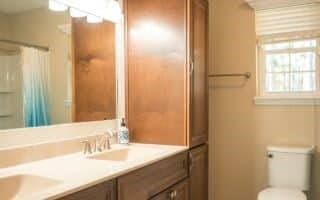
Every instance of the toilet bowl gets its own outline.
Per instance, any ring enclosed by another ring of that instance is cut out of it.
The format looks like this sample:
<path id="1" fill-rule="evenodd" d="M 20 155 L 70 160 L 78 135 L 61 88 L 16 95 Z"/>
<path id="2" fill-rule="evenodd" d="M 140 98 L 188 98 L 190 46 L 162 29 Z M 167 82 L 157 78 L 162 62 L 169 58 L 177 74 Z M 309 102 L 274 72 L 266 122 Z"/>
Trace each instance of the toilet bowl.
<path id="1" fill-rule="evenodd" d="M 259 193 L 258 198 L 258 200 L 307 200 L 307 198 L 305 194 L 302 191 L 294 189 L 278 188 L 267 188 Z"/>
<path id="2" fill-rule="evenodd" d="M 310 188 L 311 160 L 314 149 L 313 147 L 298 147 L 270 146 L 267 148 L 268 168 L 268 182 L 269 188 L 265 189 L 258 194 L 258 200 L 307 200 L 307 197 L 304 191 L 308 191 Z"/>

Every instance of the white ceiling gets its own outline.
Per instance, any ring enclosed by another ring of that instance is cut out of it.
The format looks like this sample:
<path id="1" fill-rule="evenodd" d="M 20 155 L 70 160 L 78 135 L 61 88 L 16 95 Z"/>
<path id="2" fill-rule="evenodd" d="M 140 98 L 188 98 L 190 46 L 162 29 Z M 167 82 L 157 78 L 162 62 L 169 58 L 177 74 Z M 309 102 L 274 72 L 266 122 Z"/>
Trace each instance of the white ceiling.
<path id="1" fill-rule="evenodd" d="M 10 14 L 14 14 L 25 11 L 33 9 L 38 8 L 45 6 L 47 6 L 48 2 L 48 0 L 0 0 L 0 11 L 1 13 Z"/>

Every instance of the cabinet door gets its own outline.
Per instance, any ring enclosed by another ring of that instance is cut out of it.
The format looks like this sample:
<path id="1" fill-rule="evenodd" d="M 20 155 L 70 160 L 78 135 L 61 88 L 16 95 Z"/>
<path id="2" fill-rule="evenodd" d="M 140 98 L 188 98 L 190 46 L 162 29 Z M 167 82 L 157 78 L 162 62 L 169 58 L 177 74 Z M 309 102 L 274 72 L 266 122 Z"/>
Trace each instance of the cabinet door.
<path id="1" fill-rule="evenodd" d="M 189 151 L 190 161 L 190 169 L 189 173 L 190 185 L 190 199 L 193 200 L 208 200 L 208 147 L 206 144 L 199 147 L 193 149 Z"/>
<path id="2" fill-rule="evenodd" d="M 187 91 L 186 84 L 187 69 L 186 71 L 187 39 L 187 0 L 125 0 L 126 20 L 127 69 L 127 100 L 128 124 L 133 140 L 138 142 L 163 144 L 182 145 L 187 145 L 186 131 L 187 129 L 186 122 L 187 117 L 186 108 Z"/>
<path id="3" fill-rule="evenodd" d="M 58 200 L 116 200 L 116 186 L 115 181 L 108 181 L 89 188 L 67 196 L 61 198 Z"/>
<path id="4" fill-rule="evenodd" d="M 207 27 L 208 5 L 207 1 L 203 0 L 190 0 L 190 68 L 190 126 L 190 146 L 193 147 L 206 142 L 208 138 L 208 100 L 207 75 L 207 46 L 208 42 L 207 35 Z"/>
<path id="5" fill-rule="evenodd" d="M 189 200 L 189 181 L 190 180 L 186 179 L 185 180 L 181 182 L 167 190 L 152 198 L 149 200 Z"/>
<path id="6" fill-rule="evenodd" d="M 177 155 L 168 158 L 143 168 L 122 176 L 118 178 L 118 196 L 117 194 L 118 200 L 146 200 L 177 183 L 180 181 L 185 179 L 188 175 L 188 152 L 184 152 Z"/>

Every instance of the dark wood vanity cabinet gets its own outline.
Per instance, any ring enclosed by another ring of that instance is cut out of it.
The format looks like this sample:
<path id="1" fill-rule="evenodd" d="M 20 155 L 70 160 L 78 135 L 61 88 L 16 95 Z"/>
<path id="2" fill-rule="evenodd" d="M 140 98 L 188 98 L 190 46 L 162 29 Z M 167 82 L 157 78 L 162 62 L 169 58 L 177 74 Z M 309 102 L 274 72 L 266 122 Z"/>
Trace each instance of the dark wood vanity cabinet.
<path id="1" fill-rule="evenodd" d="M 189 168 L 190 199 L 193 200 L 208 200 L 208 145 L 206 144 L 192 149 L 189 152 L 189 159 L 190 165 L 189 163 L 190 170 Z"/>
<path id="2" fill-rule="evenodd" d="M 195 188 L 198 192 L 205 192 L 198 187 L 203 187 L 203 181 L 199 181 L 206 172 L 200 172 L 200 170 L 204 170 L 203 166 L 198 164 L 203 162 L 203 157 L 201 157 L 202 153 L 196 152 L 193 153 L 194 158 L 193 163 L 195 171 L 190 172 L 194 175 L 189 178 L 188 175 L 190 169 L 189 166 L 189 152 L 185 151 L 142 168 L 121 176 L 114 180 L 105 182 L 89 188 L 59 199 L 60 200 L 204 200 L 204 195 L 196 196 L 190 192 L 190 184 L 201 184 Z"/>
<path id="3" fill-rule="evenodd" d="M 125 10 L 126 36 L 127 109 L 128 124 L 133 141 L 147 143 L 180 145 L 197 146 L 206 142 L 208 138 L 207 73 L 207 51 L 208 47 L 207 28 L 208 4 L 206 0 L 124 0 Z"/>
<path id="4" fill-rule="evenodd" d="M 116 181 L 114 180 L 110 181 L 108 181 L 91 187 L 78 192 L 65 197 L 60 198 L 59 200 L 116 200 Z"/>
<path id="5" fill-rule="evenodd" d="M 186 179 L 185 180 L 171 187 L 165 191 L 161 193 L 150 199 L 151 200 L 190 200 L 188 199 L 192 200 L 189 197 L 189 181 L 190 180 Z"/>
<path id="6" fill-rule="evenodd" d="M 149 199 L 165 190 L 169 188 L 173 185 L 184 179 L 188 177 L 188 152 L 184 152 L 179 154 L 150 165 L 118 178 L 118 200 L 145 200 Z"/>

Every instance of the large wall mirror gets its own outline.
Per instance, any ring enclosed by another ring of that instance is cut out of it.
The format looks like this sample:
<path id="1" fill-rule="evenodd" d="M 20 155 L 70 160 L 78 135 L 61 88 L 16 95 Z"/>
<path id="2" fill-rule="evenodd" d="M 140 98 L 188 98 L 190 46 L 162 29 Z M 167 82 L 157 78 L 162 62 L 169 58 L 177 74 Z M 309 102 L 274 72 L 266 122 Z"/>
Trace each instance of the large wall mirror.
<path id="1" fill-rule="evenodd" d="M 75 12 L 76 18 L 70 16 L 70 8 L 60 10 L 59 12 L 48 9 L 48 0 L 0 0 L 0 7 L 0 129 L 10 129 L 42 126 L 65 123 L 116 119 L 124 116 L 124 79 L 123 58 L 122 23 L 115 23 L 97 18 L 85 16 L 81 13 Z"/>

